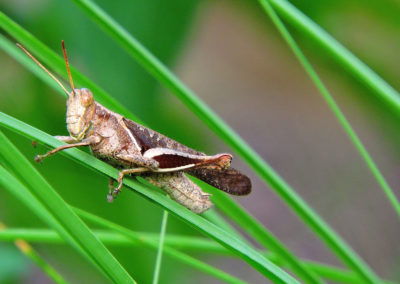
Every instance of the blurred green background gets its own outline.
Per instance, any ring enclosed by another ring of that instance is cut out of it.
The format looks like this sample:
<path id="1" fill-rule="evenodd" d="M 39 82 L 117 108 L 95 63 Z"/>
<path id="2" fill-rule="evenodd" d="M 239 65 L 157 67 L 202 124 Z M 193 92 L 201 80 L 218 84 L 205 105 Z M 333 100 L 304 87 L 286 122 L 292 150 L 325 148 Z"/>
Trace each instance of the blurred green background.
<path id="1" fill-rule="evenodd" d="M 95 1 L 147 47 L 220 115 L 297 190 L 322 217 L 327 220 L 381 276 L 400 281 L 400 226 L 395 214 L 365 165 L 311 82 L 266 16 L 255 3 L 247 1 L 191 1 L 183 0 L 161 1 L 101 1 Z M 229 151 L 201 122 L 149 75 L 117 44 L 88 19 L 72 2 L 57 0 L 14 1 L 2 0 L 0 9 L 46 44 L 61 54 L 60 40 L 65 40 L 71 63 L 154 129 L 196 149 L 210 153 Z M 346 46 L 397 89 L 400 85 L 400 55 L 399 18 L 400 6 L 395 0 L 373 1 L 361 3 L 357 1 L 291 1 Z M 397 195 L 400 196 L 400 151 L 399 118 L 369 90 L 365 88 L 349 75 L 305 36 L 291 30 L 335 97 Z M 138 231 L 159 232 L 162 210 L 146 200 L 127 191 L 113 204 L 106 203 L 107 179 L 57 154 L 37 167 L 67 202 Z M 0 110 L 51 134 L 67 135 L 65 124 L 65 100 L 0 50 Z M 284 204 L 237 159 L 233 165 L 252 177 L 254 186 L 252 195 L 237 200 L 300 257 L 337 265 L 337 261 Z M 106 279 L 69 247 L 57 245 L 36 245 L 37 250 L 72 283 L 82 283 L 84 278 L 93 283 L 107 283 Z M 10 245 L 0 243 L 0 283 L 45 283 L 50 281 Z M 112 251 L 128 271 L 141 283 L 151 282 L 155 252 L 145 249 L 111 247 Z M 5 191 L 0 189 L 0 217 L 9 227 L 45 227 L 36 217 Z M 199 283 L 218 283 L 190 268 L 170 261 L 167 257 L 163 260 L 161 283 Z M 252 283 L 263 283 L 263 279 L 245 264 L 237 261 L 205 256 L 206 261 Z M 28 140 L 5 130 L 15 144 L 32 160 L 35 154 L 44 152 L 48 149 L 39 145 L 35 150 Z M 198 234 L 185 224 L 171 216 L 168 225 L 168 233 Z"/>

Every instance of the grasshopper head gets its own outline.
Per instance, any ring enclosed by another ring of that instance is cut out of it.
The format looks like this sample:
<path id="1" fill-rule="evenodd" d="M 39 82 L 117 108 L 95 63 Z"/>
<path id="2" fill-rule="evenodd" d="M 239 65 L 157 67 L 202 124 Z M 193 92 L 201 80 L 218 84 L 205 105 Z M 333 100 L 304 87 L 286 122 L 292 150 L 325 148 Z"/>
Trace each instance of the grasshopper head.
<path id="1" fill-rule="evenodd" d="M 51 73 L 32 55 L 23 47 L 19 44 L 17 44 L 24 52 L 36 62 L 38 66 L 42 68 L 49 76 L 53 78 L 56 82 L 65 92 L 68 96 L 67 105 L 67 116 L 66 121 L 68 130 L 71 136 L 78 141 L 82 140 L 85 136 L 91 125 L 91 122 L 94 116 L 95 112 L 95 104 L 94 100 L 93 95 L 89 90 L 85 88 L 79 89 L 75 89 L 70 70 L 69 66 L 66 52 L 64 44 L 64 41 L 62 41 L 62 46 L 66 65 L 71 87 L 73 91 L 69 92 L 67 90 L 61 82 Z"/>
<path id="2" fill-rule="evenodd" d="M 91 122 L 95 113 L 95 103 L 92 92 L 85 88 L 80 89 L 75 89 L 70 93 L 67 102 L 67 114 L 66 121 L 68 130 L 71 136 L 72 137 L 79 141 L 83 139 L 91 125 Z"/>

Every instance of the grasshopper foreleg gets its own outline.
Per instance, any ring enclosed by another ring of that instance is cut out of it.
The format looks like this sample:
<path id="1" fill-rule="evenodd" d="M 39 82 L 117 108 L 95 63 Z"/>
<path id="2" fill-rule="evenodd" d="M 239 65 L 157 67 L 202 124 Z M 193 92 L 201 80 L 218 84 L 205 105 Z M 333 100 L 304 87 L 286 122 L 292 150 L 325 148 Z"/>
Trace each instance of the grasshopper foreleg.
<path id="1" fill-rule="evenodd" d="M 125 169 L 120 171 L 118 177 L 118 185 L 115 189 L 114 186 L 114 181 L 111 177 L 109 184 L 109 194 L 107 195 L 107 199 L 109 202 L 113 202 L 114 200 L 118 195 L 121 190 L 123 183 L 124 176 L 127 174 L 141 173 L 150 171 L 150 168 L 141 167 L 139 168 Z"/>
<path id="2" fill-rule="evenodd" d="M 43 155 L 38 155 L 34 158 L 36 162 L 41 162 L 43 159 L 56 153 L 63 150 L 75 147 L 88 146 L 94 144 L 96 144 L 100 142 L 101 138 L 97 136 L 91 136 L 86 139 L 82 140 L 81 142 L 70 144 L 60 146 L 50 151 Z M 66 138 L 66 136 L 58 136 L 55 138 L 62 138 L 58 140 L 60 140 L 67 143 L 72 140 Z"/>

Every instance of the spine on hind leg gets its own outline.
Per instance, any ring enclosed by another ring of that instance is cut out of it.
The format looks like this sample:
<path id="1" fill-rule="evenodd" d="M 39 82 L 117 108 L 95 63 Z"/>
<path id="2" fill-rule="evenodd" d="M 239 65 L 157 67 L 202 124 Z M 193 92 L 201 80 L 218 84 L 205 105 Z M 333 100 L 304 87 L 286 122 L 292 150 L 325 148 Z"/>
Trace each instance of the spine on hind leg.
<path id="1" fill-rule="evenodd" d="M 144 176 L 144 178 L 154 185 L 163 189 L 174 200 L 187 208 L 195 213 L 199 214 L 204 212 L 213 206 L 209 198 L 209 194 L 203 192 L 200 187 L 191 181 L 184 173 L 180 172 L 175 172 L 173 173 L 153 174 L 148 176 Z"/>

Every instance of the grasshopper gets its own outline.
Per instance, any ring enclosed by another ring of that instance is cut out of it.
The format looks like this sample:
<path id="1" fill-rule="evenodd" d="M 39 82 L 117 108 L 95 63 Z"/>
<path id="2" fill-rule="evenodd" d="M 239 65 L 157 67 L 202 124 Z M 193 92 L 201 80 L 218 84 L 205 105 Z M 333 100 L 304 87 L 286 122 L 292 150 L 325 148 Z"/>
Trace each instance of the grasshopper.
<path id="1" fill-rule="evenodd" d="M 92 92 L 85 88 L 75 88 L 71 74 L 63 40 L 62 47 L 67 70 L 72 91 L 68 92 L 61 82 L 24 48 L 20 44 L 16 44 L 60 85 L 68 96 L 66 118 L 67 128 L 70 136 L 54 136 L 60 140 L 67 143 L 52 150 L 43 155 L 37 155 L 34 160 L 39 163 L 45 158 L 68 148 L 89 146 L 94 156 L 118 169 L 119 173 L 116 187 L 114 187 L 114 179 L 110 179 L 107 198 L 110 203 L 116 198 L 121 190 L 125 175 L 131 175 L 138 174 L 152 184 L 164 190 L 174 200 L 194 212 L 200 214 L 212 206 L 209 195 L 187 177 L 186 173 L 200 179 L 221 190 L 234 195 L 248 195 L 251 190 L 251 183 L 249 178 L 230 166 L 232 158 L 232 154 L 224 153 L 209 156 L 188 147 L 122 116 L 106 108 L 94 100 Z"/>

